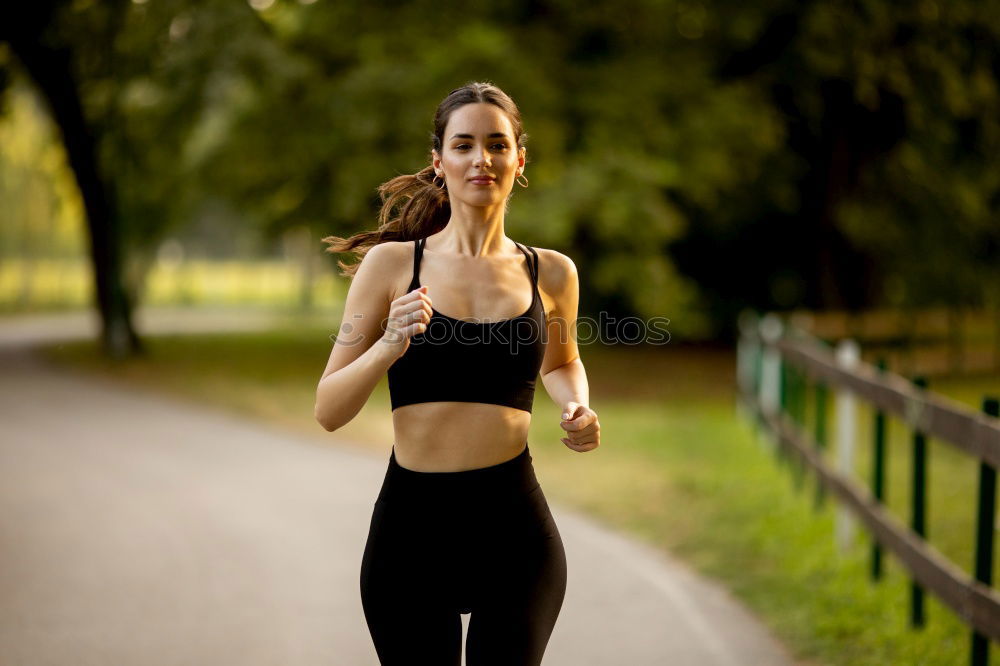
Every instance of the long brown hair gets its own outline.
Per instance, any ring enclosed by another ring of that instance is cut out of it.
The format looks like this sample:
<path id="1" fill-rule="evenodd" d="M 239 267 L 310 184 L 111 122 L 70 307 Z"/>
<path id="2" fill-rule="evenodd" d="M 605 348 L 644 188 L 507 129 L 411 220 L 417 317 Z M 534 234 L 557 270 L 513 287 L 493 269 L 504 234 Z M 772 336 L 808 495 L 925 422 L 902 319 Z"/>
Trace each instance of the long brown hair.
<path id="1" fill-rule="evenodd" d="M 348 238 L 329 236 L 321 240 L 329 245 L 324 251 L 335 254 L 353 252 L 359 257 L 359 263 L 347 264 L 338 259 L 341 275 L 353 277 L 362 258 L 373 247 L 381 242 L 411 240 L 428 236 L 446 227 L 451 211 L 448 192 L 434 183 L 435 173 L 431 164 L 416 173 L 401 175 L 379 185 L 377 189 L 382 200 L 377 229 L 357 233 Z M 498 87 L 489 82 L 471 82 L 450 92 L 439 105 L 434 116 L 434 130 L 431 135 L 432 146 L 441 155 L 444 133 L 450 116 L 457 108 L 470 103 L 493 103 L 508 115 L 513 129 L 515 143 L 519 151 L 528 136 L 523 132 L 520 113 L 514 101 Z M 392 216 L 398 207 L 398 215 Z"/>

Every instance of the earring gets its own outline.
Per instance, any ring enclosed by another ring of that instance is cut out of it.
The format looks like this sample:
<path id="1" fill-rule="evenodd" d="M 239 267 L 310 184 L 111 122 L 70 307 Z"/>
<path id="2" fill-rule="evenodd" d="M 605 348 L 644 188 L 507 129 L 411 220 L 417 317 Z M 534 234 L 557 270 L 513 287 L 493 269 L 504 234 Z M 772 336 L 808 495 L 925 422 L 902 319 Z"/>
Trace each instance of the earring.
<path id="1" fill-rule="evenodd" d="M 516 180 L 520 186 L 527 188 L 528 186 L 528 181 L 527 177 L 522 174 L 524 173 L 522 173 L 517 176 Z M 522 183 L 520 179 L 523 178 L 524 182 Z"/>
<path id="2" fill-rule="evenodd" d="M 446 184 L 443 178 L 441 181 L 441 185 L 438 185 L 437 182 L 439 176 L 436 172 L 432 179 L 432 183 L 437 187 L 442 190 L 446 190 Z"/>

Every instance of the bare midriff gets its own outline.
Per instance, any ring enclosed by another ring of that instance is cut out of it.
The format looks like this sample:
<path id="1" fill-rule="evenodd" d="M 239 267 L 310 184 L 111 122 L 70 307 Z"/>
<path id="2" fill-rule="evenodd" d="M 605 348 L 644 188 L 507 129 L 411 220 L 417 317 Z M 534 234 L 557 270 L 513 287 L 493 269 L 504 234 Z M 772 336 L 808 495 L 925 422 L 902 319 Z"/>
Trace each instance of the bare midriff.
<path id="1" fill-rule="evenodd" d="M 524 410 L 501 405 L 471 402 L 437 401 L 400 406 L 392 412 L 395 437 L 394 442 L 396 461 L 400 466 L 414 471 L 431 472 L 450 472 L 481 468 L 498 464 L 516 457 L 525 447 L 532 414 Z"/>

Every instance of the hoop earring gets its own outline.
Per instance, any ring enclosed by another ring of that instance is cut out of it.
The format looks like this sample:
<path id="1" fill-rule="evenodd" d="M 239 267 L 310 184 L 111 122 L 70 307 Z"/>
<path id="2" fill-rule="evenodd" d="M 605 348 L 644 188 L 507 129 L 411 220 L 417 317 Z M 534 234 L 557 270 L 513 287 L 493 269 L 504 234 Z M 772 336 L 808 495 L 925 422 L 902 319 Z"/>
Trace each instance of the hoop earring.
<path id="1" fill-rule="evenodd" d="M 526 176 L 524 176 L 523 172 L 521 175 L 520 173 L 516 179 L 516 182 L 523 187 L 527 188 L 528 186 L 528 180 Z M 524 182 L 522 183 L 520 179 L 523 178 Z"/>
<path id="2" fill-rule="evenodd" d="M 436 184 L 439 177 L 436 173 L 432 179 L 432 183 L 439 189 L 442 190 L 446 190 L 446 183 L 442 178 L 441 185 Z"/>

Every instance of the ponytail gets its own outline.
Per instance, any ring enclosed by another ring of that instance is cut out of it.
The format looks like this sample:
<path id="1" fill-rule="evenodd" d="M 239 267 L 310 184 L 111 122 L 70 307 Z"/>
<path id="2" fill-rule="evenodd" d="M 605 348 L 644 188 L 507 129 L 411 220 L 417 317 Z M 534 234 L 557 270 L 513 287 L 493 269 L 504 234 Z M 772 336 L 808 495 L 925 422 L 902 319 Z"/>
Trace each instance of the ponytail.
<path id="1" fill-rule="evenodd" d="M 363 231 L 346 238 L 331 235 L 321 240 L 329 245 L 324 251 L 334 254 L 352 252 L 361 257 L 357 263 L 347 264 L 337 260 L 343 276 L 353 277 L 360 262 L 371 248 L 382 242 L 414 240 L 432 235 L 447 225 L 451 215 L 451 207 L 447 190 L 436 185 L 434 166 L 429 165 L 417 173 L 398 176 L 382 184 L 377 188 L 383 203 L 378 216 L 379 226 L 375 231 Z M 489 82 L 471 82 L 450 92 L 437 108 L 434 118 L 434 131 L 431 136 L 432 147 L 441 154 L 444 132 L 451 114 L 456 109 L 468 103 L 490 103 L 503 110 L 511 121 L 517 146 L 522 147 L 528 135 L 522 131 L 520 112 L 511 98 L 498 87 Z M 399 213 L 392 217 L 397 208 Z"/>
<path id="2" fill-rule="evenodd" d="M 342 275 L 353 277 L 360 262 L 370 249 L 380 243 L 390 241 L 406 241 L 426 237 L 444 228 L 449 220 L 451 210 L 447 191 L 434 183 L 435 173 L 433 166 L 428 166 L 417 173 L 398 176 L 380 185 L 378 191 L 383 203 L 378 216 L 379 226 L 375 231 L 362 231 L 345 239 L 337 236 L 328 236 L 321 240 L 329 245 L 324 251 L 331 253 L 353 252 L 360 258 L 357 263 L 347 264 L 338 259 L 337 263 Z M 395 217 L 390 217 L 398 207 L 399 211 Z"/>

